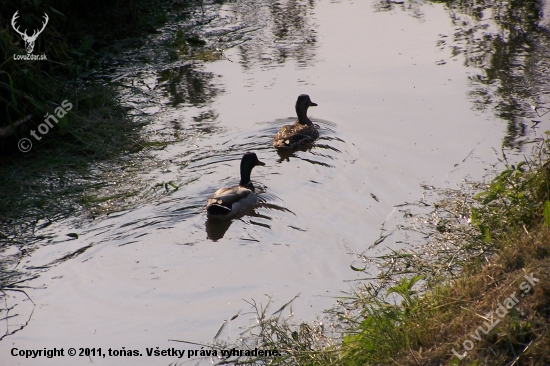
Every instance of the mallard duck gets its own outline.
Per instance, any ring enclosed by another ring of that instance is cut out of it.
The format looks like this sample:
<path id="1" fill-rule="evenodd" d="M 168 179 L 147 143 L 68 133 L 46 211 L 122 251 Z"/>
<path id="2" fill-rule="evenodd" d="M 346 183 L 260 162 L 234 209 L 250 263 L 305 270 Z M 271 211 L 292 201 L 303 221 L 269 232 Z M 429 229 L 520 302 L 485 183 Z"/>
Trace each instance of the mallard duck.
<path id="1" fill-rule="evenodd" d="M 208 218 L 222 220 L 226 220 L 238 215 L 253 207 L 257 203 L 257 199 L 254 186 L 250 180 L 250 175 L 253 168 L 258 165 L 263 166 L 266 164 L 258 160 L 256 153 L 248 152 L 243 155 L 240 166 L 241 179 L 239 185 L 234 187 L 220 188 L 208 199 L 206 209 Z"/>
<path id="2" fill-rule="evenodd" d="M 273 146 L 278 149 L 280 148 L 287 149 L 296 149 L 312 143 L 319 135 L 318 130 L 307 116 L 307 111 L 310 106 L 317 106 L 317 104 L 312 102 L 309 96 L 305 94 L 303 94 L 298 97 L 295 107 L 298 119 L 293 125 L 285 125 L 278 131 L 273 140 Z"/>

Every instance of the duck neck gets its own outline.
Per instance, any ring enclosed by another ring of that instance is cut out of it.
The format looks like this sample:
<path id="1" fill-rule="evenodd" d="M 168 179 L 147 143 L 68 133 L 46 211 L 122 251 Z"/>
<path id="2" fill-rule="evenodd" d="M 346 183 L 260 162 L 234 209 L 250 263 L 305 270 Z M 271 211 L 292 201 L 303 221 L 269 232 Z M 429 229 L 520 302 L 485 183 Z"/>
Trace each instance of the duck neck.
<path id="1" fill-rule="evenodd" d="M 250 185 L 251 185 L 250 177 L 251 173 L 251 171 L 245 167 L 241 167 L 241 179 L 239 185 L 242 186 L 246 187 Z"/>
<path id="2" fill-rule="evenodd" d="M 298 106 L 296 106 L 296 112 L 298 117 L 298 121 L 300 124 L 311 125 L 312 123 L 307 116 L 307 107 L 303 108 L 301 108 Z"/>

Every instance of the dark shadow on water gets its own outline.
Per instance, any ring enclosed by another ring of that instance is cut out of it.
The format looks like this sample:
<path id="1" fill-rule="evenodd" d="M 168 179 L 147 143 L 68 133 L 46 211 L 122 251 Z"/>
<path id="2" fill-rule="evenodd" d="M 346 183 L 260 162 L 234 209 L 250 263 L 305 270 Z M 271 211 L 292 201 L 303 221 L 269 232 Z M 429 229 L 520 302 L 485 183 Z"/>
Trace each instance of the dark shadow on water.
<path id="1" fill-rule="evenodd" d="M 241 220 L 245 223 L 265 228 L 271 230 L 271 225 L 265 222 L 260 222 L 259 220 L 270 222 L 273 221 L 273 217 L 266 214 L 259 213 L 257 209 L 262 208 L 279 212 L 288 212 L 295 216 L 297 215 L 287 208 L 282 206 L 266 202 L 281 199 L 268 193 L 265 193 L 258 197 L 259 202 L 257 206 L 249 211 L 230 220 L 225 220 L 207 219 L 205 223 L 205 227 L 207 235 L 207 238 L 215 242 L 223 238 L 234 220 Z"/>
<path id="2" fill-rule="evenodd" d="M 215 242 L 223 238 L 225 234 L 231 225 L 233 221 L 231 220 L 222 221 L 216 220 L 206 219 L 205 226 L 207 235 L 207 239 L 209 239 Z"/>
<path id="3" fill-rule="evenodd" d="M 314 147 L 313 143 L 309 143 L 311 144 L 305 144 L 301 146 L 298 148 L 293 149 L 283 148 L 277 148 L 275 149 L 280 158 L 276 163 L 280 163 L 284 161 L 289 162 L 291 157 L 292 158 L 299 158 L 295 153 L 299 151 L 305 152 L 309 151 Z"/>

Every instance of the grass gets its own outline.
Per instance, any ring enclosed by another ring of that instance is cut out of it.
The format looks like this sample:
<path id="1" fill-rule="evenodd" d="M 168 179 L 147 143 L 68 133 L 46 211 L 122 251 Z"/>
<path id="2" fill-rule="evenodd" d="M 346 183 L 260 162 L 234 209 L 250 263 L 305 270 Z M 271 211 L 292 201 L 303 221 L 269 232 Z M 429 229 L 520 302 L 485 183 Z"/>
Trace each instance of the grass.
<path id="1" fill-rule="evenodd" d="M 516 165 L 506 164 L 506 169 L 487 184 L 476 182 L 467 184 L 459 190 L 436 190 L 438 199 L 433 205 L 423 200 L 417 205 L 432 209 L 427 213 L 416 213 L 409 209 L 403 210 L 410 220 L 410 226 L 400 228 L 422 234 L 420 244 L 376 257 L 358 256 L 366 264 L 365 269 L 377 267 L 379 272 L 376 278 L 354 288 L 350 295 L 338 299 L 338 306 L 328 311 L 322 321 L 297 323 L 280 314 L 291 302 L 269 316 L 266 308 L 253 302 L 258 325 L 242 332 L 239 341 L 233 344 L 217 341 L 208 346 L 217 349 L 277 349 L 282 354 L 277 357 L 257 357 L 245 356 L 225 358 L 221 364 L 342 365 L 539 365 L 550 364 L 550 229 L 550 140 L 545 139 L 538 144 L 536 158 Z M 375 242 L 379 246 L 385 236 Z"/>
<path id="2" fill-rule="evenodd" d="M 484 265 L 474 265 L 464 270 L 462 274 L 425 292 L 410 289 L 418 278 L 404 279 L 400 285 L 391 287 L 387 294 L 394 292 L 401 296 L 402 302 L 396 304 L 370 291 L 360 290 L 361 319 L 344 338 L 342 346 L 342 365 L 389 364 L 406 365 L 473 364 L 502 365 L 521 359 L 523 364 L 538 365 L 550 362 L 548 312 L 550 308 L 550 280 L 547 270 L 549 264 L 550 232 L 547 227 L 534 228 L 533 235 L 511 235 L 502 241 L 503 248 Z M 513 293 L 520 302 L 500 319 L 495 312 L 500 304 Z M 520 285 L 525 281 L 525 274 L 541 280 L 527 292 L 522 292 Z M 498 318 L 497 326 L 490 329 Z"/>
<path id="3" fill-rule="evenodd" d="M 58 103 L 67 98 L 66 88 L 73 89 L 74 85 L 83 85 L 74 81 L 82 74 L 100 66 L 103 48 L 115 39 L 123 38 L 148 27 L 146 14 L 150 11 L 144 6 L 145 2 L 125 0 L 109 1 L 98 0 L 81 4 L 62 0 L 42 0 L 42 1 L 27 2 L 24 13 L 16 4 L 7 2 L 0 6 L 0 20 L 6 25 L 10 24 L 13 15 L 18 9 L 20 18 L 16 20 L 21 30 L 32 29 L 42 25 L 44 13 L 49 15 L 47 26 L 37 39 L 33 53 L 37 55 L 46 54 L 48 61 L 28 61 L 14 60 L 13 55 L 25 54 L 23 43 L 10 26 L 0 29 L 0 53 L 3 57 L 2 70 L 0 74 L 0 108 L 6 117 L 0 123 L 0 127 L 10 125 L 29 115 L 34 115 L 33 124 L 39 123 L 40 118 L 52 103 Z M 94 100 L 86 107 L 95 108 Z"/>
<path id="4" fill-rule="evenodd" d="M 548 364 L 550 360 L 550 324 L 548 317 L 550 310 L 550 280 L 547 269 L 550 264 L 550 226 L 549 215 L 550 195 L 549 140 L 540 142 L 536 159 L 509 166 L 489 183 L 482 192 L 475 194 L 470 190 L 455 191 L 436 203 L 429 217 L 417 217 L 415 227 L 433 228 L 426 244 L 417 250 L 404 250 L 378 259 L 384 269 L 376 282 L 356 289 L 352 304 L 359 314 L 350 318 L 351 327 L 344 335 L 338 364 L 349 365 L 381 364 L 396 365 L 482 364 L 487 365 L 522 364 L 529 365 Z M 514 292 L 521 300 L 490 330 L 484 325 L 491 311 L 495 311 L 500 303 Z M 521 286 L 530 274 L 541 281 L 524 292 Z M 480 184 L 473 184 L 474 189 L 480 189 Z M 373 259 L 363 258 L 371 264 Z"/>

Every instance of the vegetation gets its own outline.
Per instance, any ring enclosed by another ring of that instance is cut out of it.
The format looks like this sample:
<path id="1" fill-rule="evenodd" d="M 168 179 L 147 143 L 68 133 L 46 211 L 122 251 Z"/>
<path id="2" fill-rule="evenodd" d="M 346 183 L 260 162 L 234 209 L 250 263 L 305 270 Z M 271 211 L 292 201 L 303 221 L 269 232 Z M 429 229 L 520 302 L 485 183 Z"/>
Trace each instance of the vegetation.
<path id="1" fill-rule="evenodd" d="M 34 116 L 34 121 L 39 123 L 40 117 L 53 106 L 70 96 L 73 102 L 77 90 L 84 86 L 79 77 L 99 65 L 101 60 L 100 50 L 116 37 L 123 38 L 142 27 L 140 13 L 144 12 L 137 2 L 127 0 L 107 1 L 94 1 L 81 3 L 56 0 L 25 1 L 21 3 L 5 2 L 0 6 L 0 21 L 7 26 L 0 30 L 0 51 L 3 61 L 0 74 L 0 107 L 6 118 L 2 119 L 2 127 L 9 125 L 30 115 Z M 12 18 L 17 10 L 18 16 L 16 23 L 22 32 L 26 29 L 29 36 L 44 23 L 44 14 L 48 14 L 48 23 L 36 41 L 33 53 L 38 55 L 45 54 L 48 61 L 33 61 L 15 60 L 13 56 L 25 54 L 24 43 L 10 25 Z M 96 105 L 91 94 L 87 102 L 79 105 L 82 109 L 92 108 Z"/>

